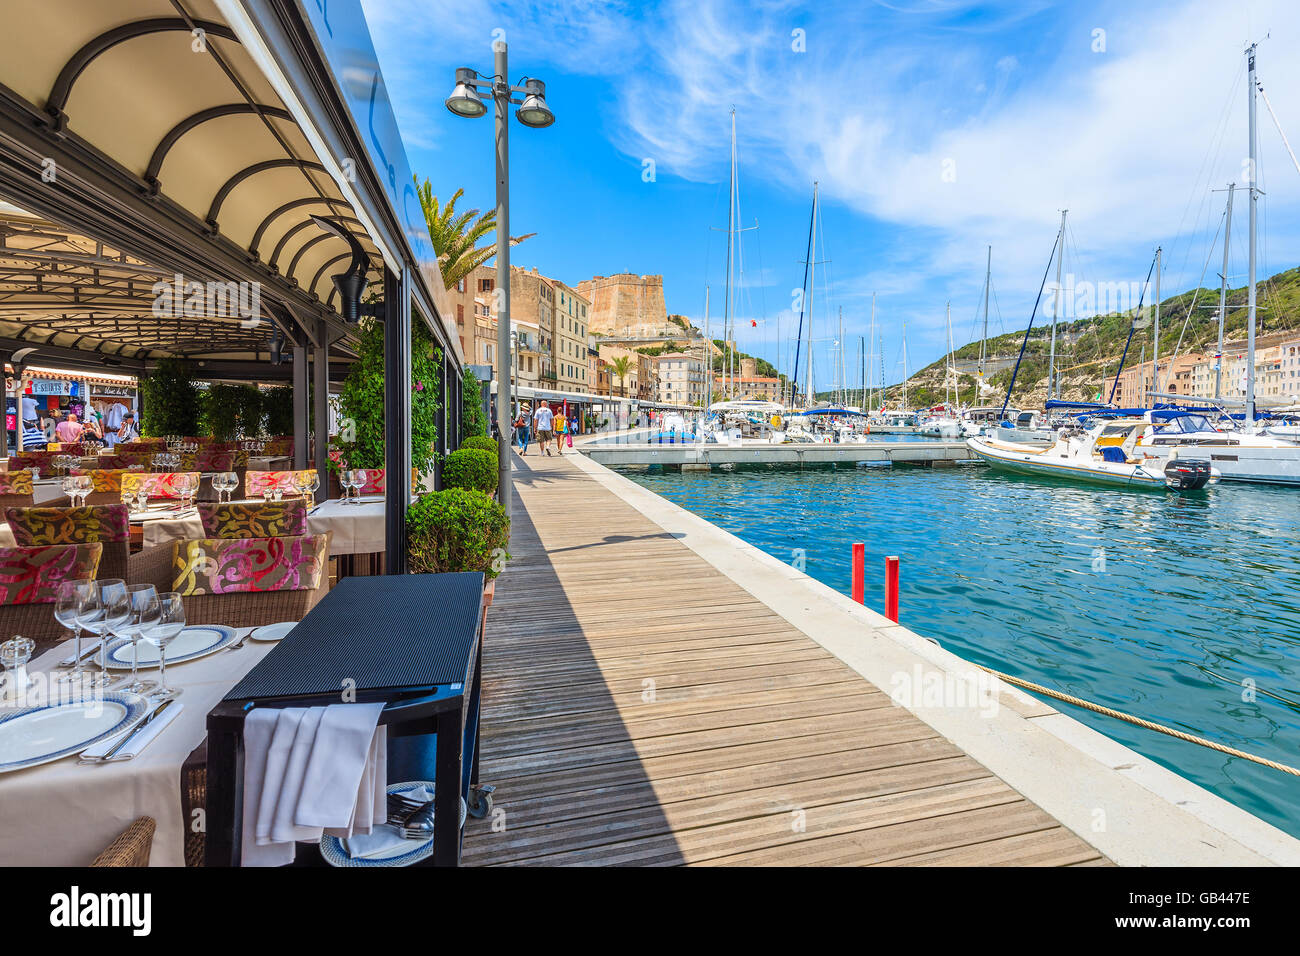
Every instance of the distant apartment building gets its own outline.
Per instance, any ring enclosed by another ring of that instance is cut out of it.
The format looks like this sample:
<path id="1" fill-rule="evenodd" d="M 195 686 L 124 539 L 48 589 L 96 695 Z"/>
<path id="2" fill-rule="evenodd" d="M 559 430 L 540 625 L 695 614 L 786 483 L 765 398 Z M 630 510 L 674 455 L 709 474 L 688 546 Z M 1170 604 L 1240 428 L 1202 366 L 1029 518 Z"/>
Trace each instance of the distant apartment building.
<path id="1" fill-rule="evenodd" d="M 448 294 L 455 307 L 455 317 L 462 350 L 468 364 L 488 365 L 493 367 L 495 375 L 497 343 L 497 302 L 495 294 L 495 267 L 479 266 L 469 275 L 461 280 Z"/>
<path id="2" fill-rule="evenodd" d="M 514 333 L 515 367 L 514 371 L 517 383 L 529 387 L 536 387 L 539 383 L 541 363 L 540 334 L 536 323 L 516 320 L 512 316 L 511 327 Z"/>
<path id="3" fill-rule="evenodd" d="M 599 357 L 610 366 L 611 395 L 629 397 L 644 401 L 656 401 L 658 389 L 652 357 L 635 350 L 601 344 L 599 348 Z M 628 358 L 629 362 L 627 374 L 621 379 L 613 369 L 614 362 L 623 357 Z"/>
<path id="4" fill-rule="evenodd" d="M 654 358 L 657 376 L 657 400 L 662 403 L 686 406 L 702 406 L 704 402 L 705 378 L 705 365 L 701 356 L 684 353 L 668 353 Z"/>
<path id="5" fill-rule="evenodd" d="M 778 377 L 758 376 L 756 362 L 753 358 L 742 358 L 736 375 L 732 378 L 725 373 L 715 375 L 714 390 L 729 399 L 749 399 L 775 401 L 780 400 L 782 392 L 782 380 Z"/>
<path id="6" fill-rule="evenodd" d="M 583 392 L 590 391 L 588 360 L 588 320 L 589 300 L 561 281 L 550 279 L 554 294 L 555 365 L 558 389 L 566 391 Z"/>
<path id="7" fill-rule="evenodd" d="M 1290 332 L 1257 337 L 1254 356 L 1256 400 L 1274 405 L 1285 404 L 1300 397 L 1300 335 Z M 1160 392 L 1209 399 L 1216 395 L 1216 360 L 1213 352 L 1205 352 L 1160 359 Z M 1220 395 L 1224 399 L 1245 400 L 1247 365 L 1246 342 L 1225 343 L 1222 364 Z M 1149 404 L 1150 392 L 1154 390 L 1152 362 L 1145 362 L 1126 369 L 1121 373 L 1115 399 L 1120 406 L 1135 407 Z"/>
<path id="8" fill-rule="evenodd" d="M 555 289 L 546 277 L 539 274 L 535 268 L 530 271 L 519 267 L 511 266 L 511 297 L 510 306 L 511 320 L 536 327 L 537 381 L 541 387 L 558 387 L 555 341 L 556 336 L 555 319 Z"/>

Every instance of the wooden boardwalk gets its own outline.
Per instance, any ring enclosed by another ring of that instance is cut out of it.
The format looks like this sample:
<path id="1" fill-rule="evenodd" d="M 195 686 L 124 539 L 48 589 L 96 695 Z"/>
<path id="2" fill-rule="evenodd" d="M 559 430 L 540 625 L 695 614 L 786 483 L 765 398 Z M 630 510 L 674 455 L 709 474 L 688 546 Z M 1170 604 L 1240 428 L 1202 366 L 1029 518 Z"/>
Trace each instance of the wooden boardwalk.
<path id="1" fill-rule="evenodd" d="M 497 785 L 498 820 L 469 821 L 463 860 L 470 865 L 731 865 L 1095 865 L 1107 862 L 1093 848 L 721 573 L 665 531 L 562 458 L 516 458 L 512 560 L 499 580 L 487 623 L 481 780 Z"/>

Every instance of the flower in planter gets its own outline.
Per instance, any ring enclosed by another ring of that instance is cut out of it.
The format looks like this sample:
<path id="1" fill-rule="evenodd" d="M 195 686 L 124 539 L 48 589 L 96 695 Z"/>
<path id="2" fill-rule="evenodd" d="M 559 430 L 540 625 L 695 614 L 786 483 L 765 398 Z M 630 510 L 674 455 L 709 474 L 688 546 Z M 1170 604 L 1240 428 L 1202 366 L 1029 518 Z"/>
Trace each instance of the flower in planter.
<path id="1" fill-rule="evenodd" d="M 417 381 L 414 390 L 419 392 L 424 390 L 424 386 L 422 381 Z"/>

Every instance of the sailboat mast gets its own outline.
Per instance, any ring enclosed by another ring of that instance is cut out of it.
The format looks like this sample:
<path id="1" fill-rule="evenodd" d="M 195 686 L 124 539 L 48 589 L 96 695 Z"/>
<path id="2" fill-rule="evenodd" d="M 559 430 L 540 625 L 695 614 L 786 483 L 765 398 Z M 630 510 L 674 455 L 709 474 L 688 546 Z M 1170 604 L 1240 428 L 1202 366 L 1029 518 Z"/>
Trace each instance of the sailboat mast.
<path id="1" fill-rule="evenodd" d="M 736 179 L 736 133 L 735 112 L 734 107 L 731 111 L 731 166 L 730 171 L 726 266 L 726 278 L 724 298 L 724 324 L 723 331 L 724 353 L 724 374 L 726 382 L 725 394 L 727 399 L 731 399 L 734 386 L 734 378 L 731 371 L 732 365 L 731 329 L 732 297 L 734 220 Z"/>
<path id="2" fill-rule="evenodd" d="M 837 364 L 838 385 L 837 387 L 836 404 L 841 405 L 845 404 L 844 395 L 846 379 L 845 368 L 845 345 L 843 335 L 843 328 L 842 305 L 838 310 Z"/>
<path id="3" fill-rule="evenodd" d="M 873 290 L 872 300 L 869 353 L 867 368 L 871 369 L 874 363 L 875 335 L 875 303 L 876 295 Z M 866 372 L 864 370 L 864 391 L 868 391 L 865 400 L 864 410 L 869 413 L 873 402 L 868 387 Z"/>
<path id="4" fill-rule="evenodd" d="M 1064 233 L 1067 210 L 1063 210 L 1058 238 L 1058 249 L 1052 325 L 1051 329 L 1049 363 L 1048 390 L 1048 398 L 1056 398 L 1058 390 L 1055 362 L 1056 344 L 1056 329 L 1058 320 L 1061 297 L 1061 277 L 1064 254 Z"/>
<path id="5" fill-rule="evenodd" d="M 951 304 L 949 300 L 946 305 L 946 317 L 948 349 L 945 366 L 945 400 L 948 400 L 949 390 L 949 378 L 952 378 L 953 391 L 956 392 L 956 377 L 954 373 L 955 363 L 955 357 L 953 353 L 953 345 L 951 319 Z M 954 405 L 960 396 L 954 396 Z"/>
<path id="6" fill-rule="evenodd" d="M 1159 365 L 1159 345 L 1161 298 L 1162 247 L 1158 247 L 1156 253 L 1155 276 L 1155 297 L 1152 382 L 1152 391 L 1160 392 Z"/>
<path id="7" fill-rule="evenodd" d="M 1215 399 L 1222 399 L 1222 371 L 1224 344 L 1224 334 L 1226 314 L 1226 293 L 1228 280 L 1230 240 L 1233 200 L 1235 184 L 1229 183 L 1225 218 L 1225 230 L 1223 264 L 1221 275 L 1221 285 L 1218 322 L 1218 340 L 1215 370 Z"/>
<path id="8" fill-rule="evenodd" d="M 712 345 L 709 334 L 710 288 L 706 283 L 706 294 L 704 324 L 705 334 L 703 353 L 705 364 L 704 386 L 705 392 L 702 403 L 703 410 L 707 412 L 712 402 L 712 357 L 711 353 Z"/>
<path id="9" fill-rule="evenodd" d="M 1248 429 L 1255 422 L 1255 358 L 1257 290 L 1256 285 L 1257 195 L 1256 110 L 1255 43 L 1247 49 L 1248 68 L 1249 168 L 1249 235 L 1247 323 L 1248 327 L 1246 366 L 1246 396 L 1245 425 Z"/>
<path id="10" fill-rule="evenodd" d="M 980 350 L 976 388 L 976 393 L 973 404 L 978 406 L 980 398 L 980 389 L 984 382 L 984 378 L 987 349 L 989 302 L 991 282 L 991 243 L 987 250 L 986 281 L 984 295 L 983 329 L 980 346 Z"/>
<path id="11" fill-rule="evenodd" d="M 810 409 L 814 401 L 814 395 L 812 377 L 812 346 L 813 304 L 815 292 L 816 234 L 816 224 L 818 201 L 818 182 L 814 181 L 813 211 L 810 244 L 811 251 L 810 258 L 810 278 L 808 302 L 809 303 L 808 342 L 806 360 L 805 407 Z"/>
<path id="12" fill-rule="evenodd" d="M 902 338 L 902 355 L 904 375 L 902 385 L 903 393 L 903 411 L 907 411 L 907 390 L 908 368 L 906 344 L 906 321 L 903 317 L 901 328 Z"/>

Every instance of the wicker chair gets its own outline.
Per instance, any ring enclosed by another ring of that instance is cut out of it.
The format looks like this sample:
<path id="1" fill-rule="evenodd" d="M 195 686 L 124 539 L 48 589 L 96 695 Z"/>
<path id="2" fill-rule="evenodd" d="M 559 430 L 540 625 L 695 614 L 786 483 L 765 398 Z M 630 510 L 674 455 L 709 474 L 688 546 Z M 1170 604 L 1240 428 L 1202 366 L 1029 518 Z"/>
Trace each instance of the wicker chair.
<path id="1" fill-rule="evenodd" d="M 3 513 L 13 531 L 15 543 L 27 548 L 57 544 L 85 544 L 95 540 L 104 546 L 104 554 L 100 560 L 98 578 L 120 578 L 130 584 L 150 583 L 138 579 L 154 566 L 155 552 L 170 560 L 172 545 L 163 543 L 132 555 L 130 516 L 125 504 L 88 505 L 83 508 L 60 508 L 44 506 L 39 508 L 5 508 Z"/>
<path id="2" fill-rule="evenodd" d="M 91 866 L 96 868 L 103 867 L 121 868 L 130 867 L 148 867 L 156 825 L 154 818 L 144 816 L 137 819 L 120 834 L 96 857 Z"/>
<path id="3" fill-rule="evenodd" d="M 169 551 L 169 560 L 164 563 L 156 553 L 160 548 L 151 549 L 148 567 L 139 569 L 141 583 L 152 583 L 160 591 L 176 591 L 184 594 L 187 624 L 223 624 L 233 627 L 255 627 L 285 621 L 298 621 L 327 593 L 329 586 L 328 564 L 331 533 L 280 538 L 206 539 L 173 542 L 162 547 Z M 225 558 L 226 553 L 251 549 L 289 553 L 296 551 L 298 563 L 290 575 L 274 581 L 232 580 L 228 570 L 236 565 Z M 194 555 L 202 555 L 204 568 L 196 571 Z M 220 582 L 221 593 L 215 593 L 216 582 Z"/>
<path id="4" fill-rule="evenodd" d="M 6 638 L 21 635 L 35 641 L 37 654 L 68 638 L 67 630 L 55 620 L 53 612 L 59 585 L 63 580 L 92 579 L 96 577 L 103 549 L 99 543 L 48 546 L 0 548 L 0 633 Z"/>

